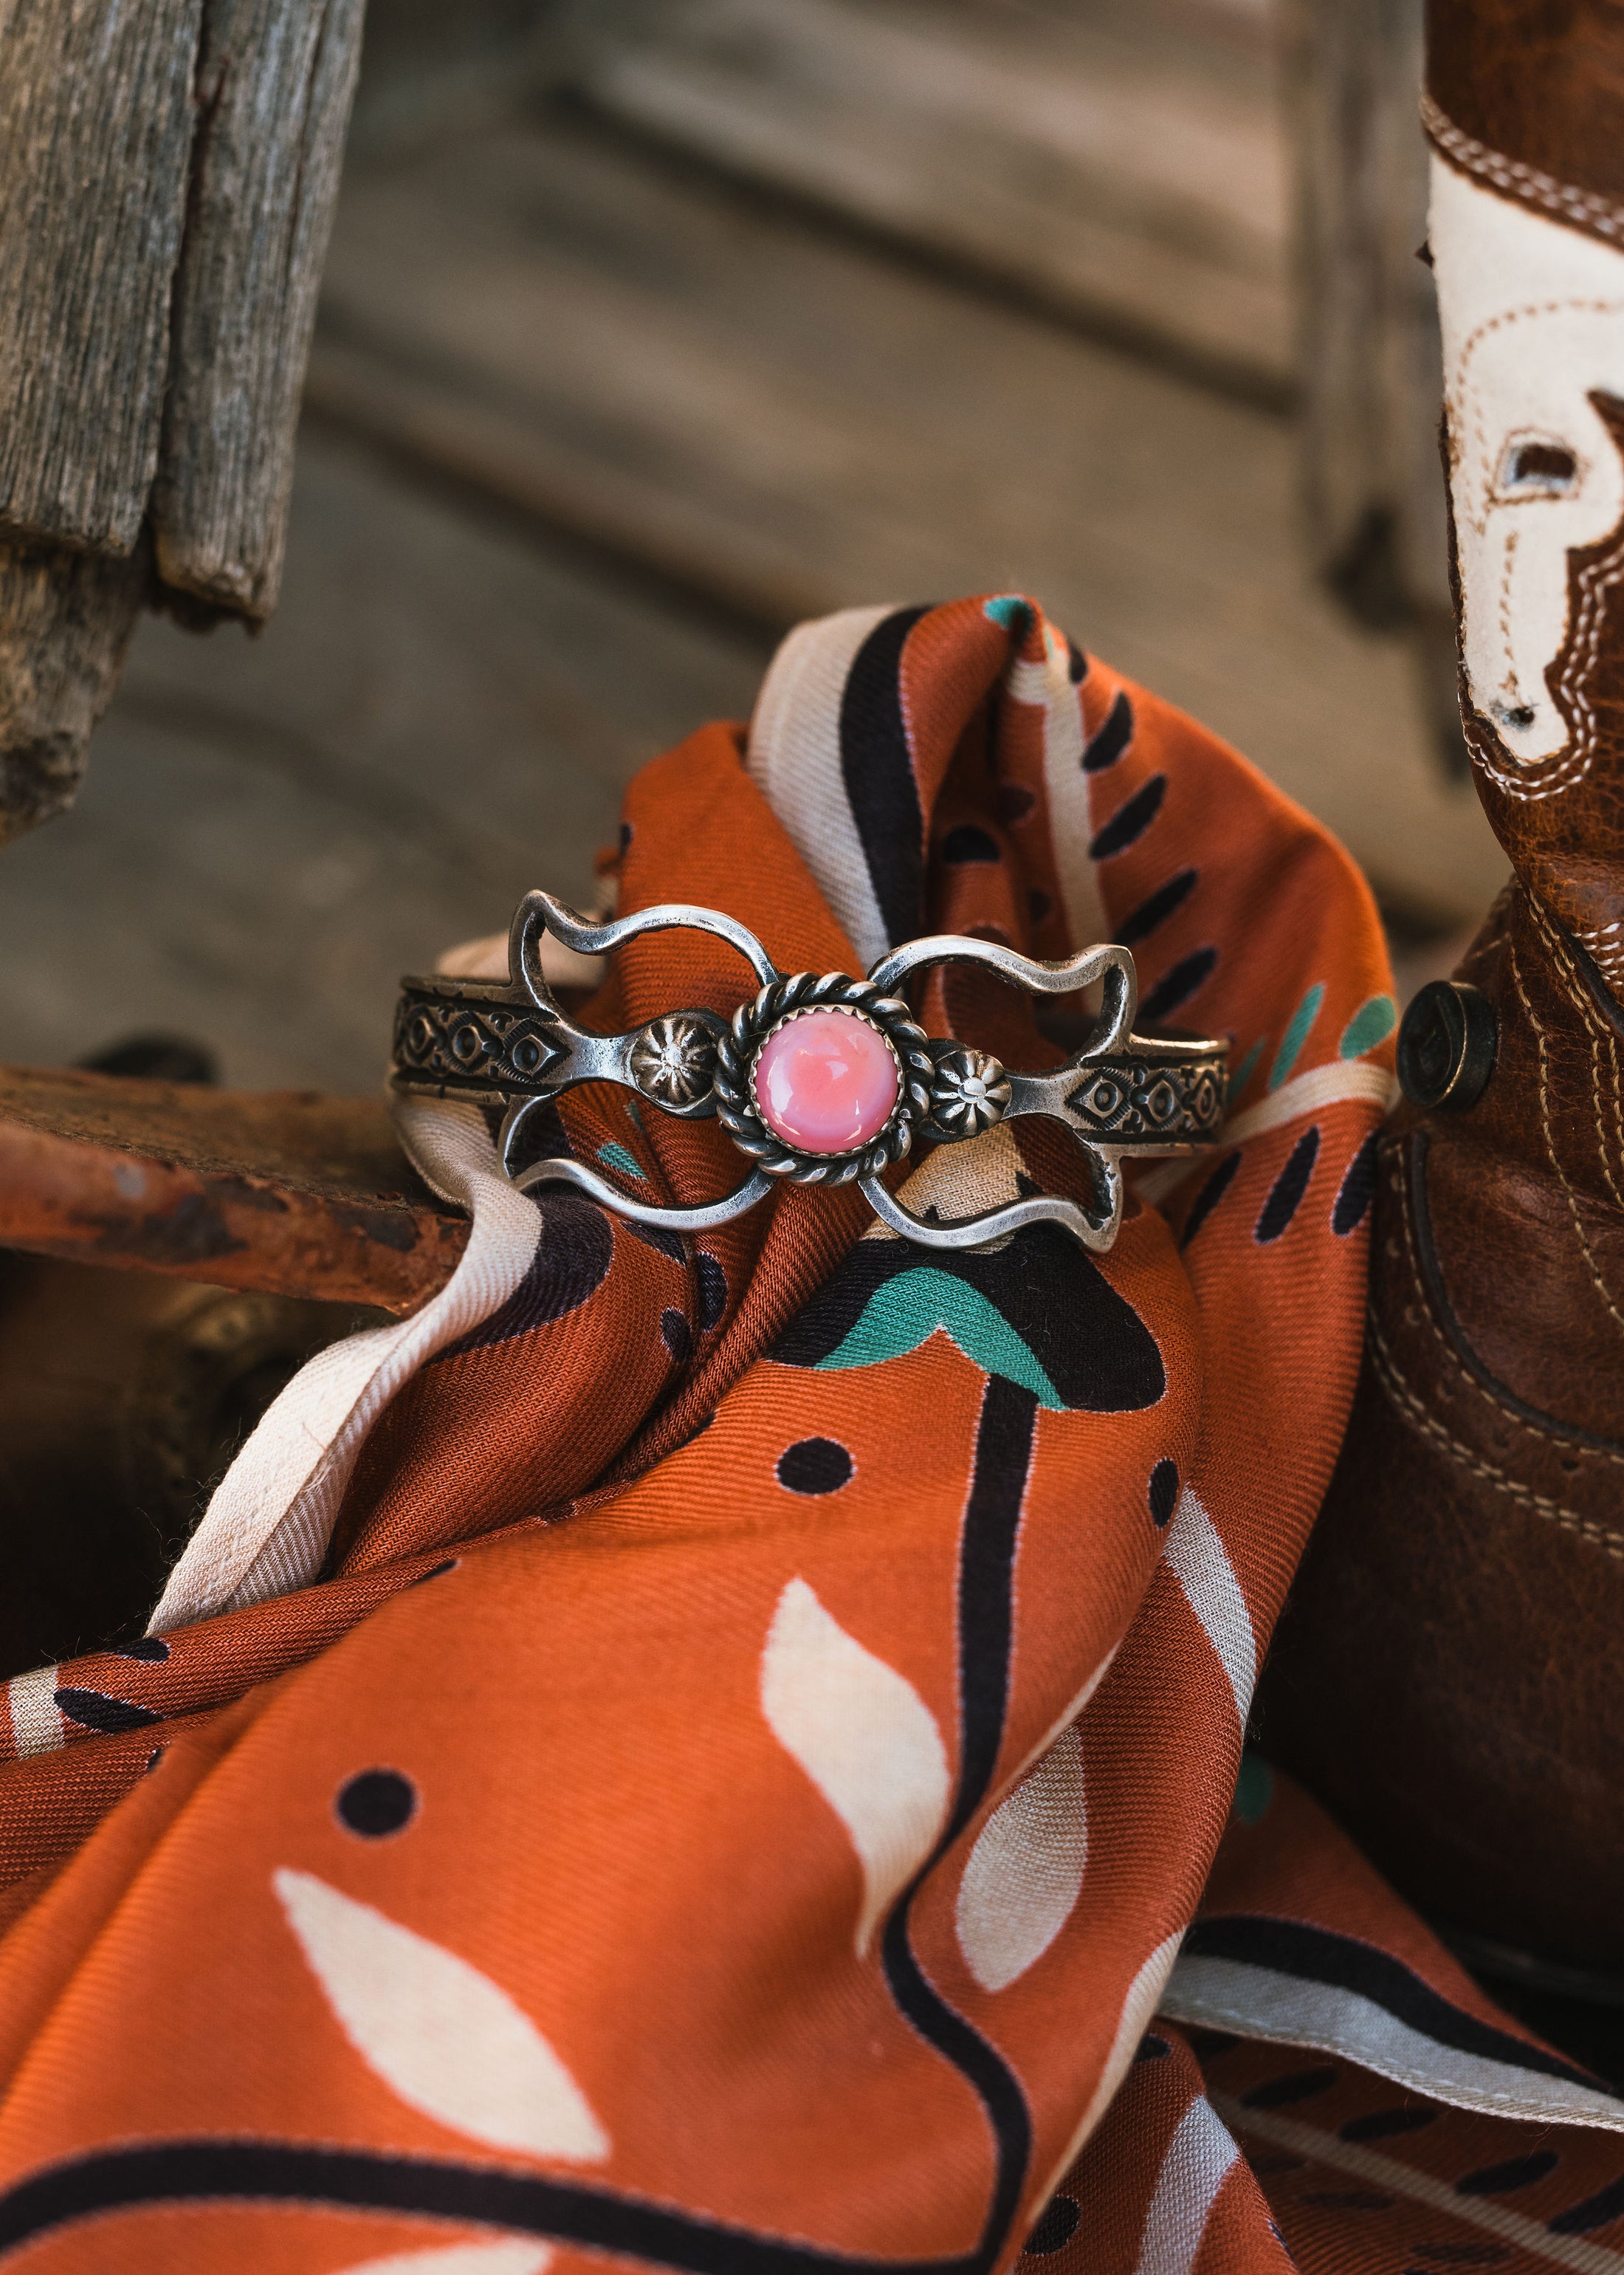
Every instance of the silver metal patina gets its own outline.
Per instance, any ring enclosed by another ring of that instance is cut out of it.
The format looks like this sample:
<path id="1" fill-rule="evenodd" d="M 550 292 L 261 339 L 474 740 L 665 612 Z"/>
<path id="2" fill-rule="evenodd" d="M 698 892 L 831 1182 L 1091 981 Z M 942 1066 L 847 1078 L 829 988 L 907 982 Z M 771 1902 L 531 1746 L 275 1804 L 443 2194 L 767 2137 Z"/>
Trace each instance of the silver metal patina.
<path id="1" fill-rule="evenodd" d="M 781 973 L 752 933 L 727 915 L 695 905 L 668 903 L 600 925 L 539 889 L 521 901 L 510 928 L 509 982 L 441 978 L 405 979 L 396 1021 L 392 1085 L 404 1092 L 502 1104 L 498 1148 L 502 1168 L 522 1190 L 567 1183 L 629 1219 L 684 1234 L 712 1228 L 756 1206 L 780 1179 L 809 1185 L 857 1183 L 878 1218 L 913 1243 L 937 1249 L 975 1247 L 1034 1223 L 1055 1222 L 1095 1251 L 1110 1248 L 1122 1218 L 1122 1160 L 1196 1153 L 1217 1142 L 1224 1111 L 1227 1045 L 1222 1040 L 1140 1037 L 1132 1032 L 1138 1001 L 1134 960 L 1125 947 L 1098 945 L 1061 962 L 1035 961 L 998 943 L 958 934 L 919 938 L 891 952 L 859 979 L 842 974 Z M 717 1118 L 751 1168 L 732 1193 L 701 1207 L 667 1207 L 628 1197 L 587 1164 L 571 1158 L 540 1159 L 518 1168 L 525 1124 L 539 1109 L 578 1083 L 616 1083 L 662 1111 L 683 1119 Z M 677 927 L 703 931 L 728 942 L 753 970 L 760 990 L 729 1019 L 705 1009 L 675 1009 L 620 1035 L 596 1035 L 573 1024 L 556 1001 L 543 975 L 540 948 L 544 933 L 585 956 L 608 952 L 645 933 Z M 896 1099 L 882 1128 L 845 1153 L 800 1151 L 767 1122 L 755 1083 L 763 1047 L 787 1024 L 817 1010 L 840 1010 L 877 1032 L 896 1064 Z M 950 1222 L 916 1216 L 883 1182 L 918 1140 L 946 1145 L 978 1137 L 1004 1119 L 1045 1115 L 1071 1131 L 1091 1168 L 1094 1206 L 1042 1193 Z M 1099 985 L 1102 1008 L 1089 1039 L 1061 1068 L 1031 1075 L 1010 1070 L 989 1053 L 957 1040 L 931 1038 L 918 1026 L 902 989 L 926 969 L 951 963 L 973 963 L 1034 994 L 1054 996 Z"/>

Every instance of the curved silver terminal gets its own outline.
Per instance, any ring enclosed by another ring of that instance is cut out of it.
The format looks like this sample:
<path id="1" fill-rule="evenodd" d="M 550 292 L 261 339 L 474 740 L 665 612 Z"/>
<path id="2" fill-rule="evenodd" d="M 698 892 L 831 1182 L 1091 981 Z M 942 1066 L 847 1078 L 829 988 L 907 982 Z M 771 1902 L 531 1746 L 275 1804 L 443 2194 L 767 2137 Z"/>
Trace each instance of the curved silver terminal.
<path id="1" fill-rule="evenodd" d="M 975 963 L 989 969 L 1012 985 L 1037 994 L 1065 994 L 1102 981 L 1104 994 L 1100 1023 L 1080 1055 L 1092 1056 L 1121 1049 L 1130 1035 L 1137 1009 L 1137 971 L 1129 949 L 1113 944 L 1099 944 L 1067 959 L 1054 961 L 1029 958 L 1004 944 L 966 935 L 930 935 L 904 944 L 873 966 L 866 977 L 888 994 L 913 974 L 948 962 Z"/>
<path id="2" fill-rule="evenodd" d="M 1225 1096 L 1226 1042 L 1136 1036 L 1137 972 L 1129 949 L 1106 942 L 1056 962 L 1030 958 L 995 941 L 932 934 L 891 951 L 860 981 L 841 973 L 782 975 L 752 932 L 722 912 L 672 902 L 599 924 L 546 891 L 535 890 L 514 911 L 506 985 L 451 977 L 404 980 L 396 1025 L 394 1086 L 411 1094 L 501 1100 L 506 1110 L 498 1141 L 502 1168 L 521 1190 L 567 1184 L 633 1221 L 681 1233 L 709 1230 L 752 1209 L 782 1180 L 834 1187 L 855 1180 L 881 1222 L 922 1247 L 941 1250 L 981 1246 L 1033 1224 L 1054 1222 L 1095 1252 L 1111 1247 L 1123 1212 L 1122 1159 L 1188 1153 L 1212 1145 L 1220 1134 Z M 753 1165 L 744 1183 L 714 1203 L 681 1210 L 631 1199 L 583 1161 L 553 1157 L 516 1168 L 520 1133 L 534 1110 L 578 1084 L 610 1081 L 676 1118 L 719 1117 L 734 1145 Z M 761 992 L 728 1020 L 705 1009 L 674 1009 L 623 1034 L 599 1036 L 577 1026 L 556 1002 L 540 961 L 544 935 L 583 955 L 603 955 L 647 933 L 697 929 L 729 944 L 753 971 Z M 806 1150 L 754 1092 L 757 1058 L 785 1020 L 827 1009 L 880 1031 L 898 1068 L 898 1091 L 884 1129 L 854 1136 L 845 1152 Z M 1010 1117 L 1043 1115 L 1068 1128 L 1091 1165 L 1099 1206 L 1039 1194 L 948 1224 L 917 1217 L 881 1183 L 881 1170 L 916 1143 L 964 1143 Z M 1018 1074 L 978 1047 L 925 1035 L 898 991 L 910 977 L 949 962 L 976 964 L 1031 994 L 1061 994 L 1099 986 L 1102 1007 L 1086 1043 L 1060 1069 Z"/>
<path id="3" fill-rule="evenodd" d="M 937 1222 L 916 1216 L 877 1177 L 862 1179 L 859 1187 L 879 1220 L 915 1244 L 935 1250 L 960 1250 L 981 1247 L 1032 1224 L 1054 1222 L 1089 1250 L 1101 1253 L 1112 1248 L 1120 1228 L 1124 1200 L 1124 1183 L 1116 1161 L 1095 1157 L 1096 1183 L 1103 1185 L 1107 1198 L 1104 1208 L 1092 1212 L 1061 1196 L 1036 1195 L 966 1218 Z"/>
<path id="4" fill-rule="evenodd" d="M 567 947 L 585 955 L 605 954 L 645 933 L 673 929 L 694 929 L 726 941 L 750 964 L 761 985 L 781 977 L 759 941 L 743 925 L 722 913 L 693 904 L 665 903 L 598 924 L 548 892 L 538 888 L 526 895 L 516 910 L 510 933 L 510 979 L 525 986 L 538 1005 L 554 1003 L 541 971 L 536 936 L 544 928 Z"/>
<path id="5" fill-rule="evenodd" d="M 753 1208 L 773 1188 L 773 1181 L 759 1170 L 753 1170 L 740 1188 L 714 1203 L 687 1208 L 661 1206 L 628 1198 L 587 1166 L 569 1157 L 539 1160 L 511 1180 L 521 1191 L 529 1192 L 544 1184 L 566 1184 L 584 1192 L 610 1210 L 634 1221 L 681 1234 L 702 1232 L 720 1226 Z"/>

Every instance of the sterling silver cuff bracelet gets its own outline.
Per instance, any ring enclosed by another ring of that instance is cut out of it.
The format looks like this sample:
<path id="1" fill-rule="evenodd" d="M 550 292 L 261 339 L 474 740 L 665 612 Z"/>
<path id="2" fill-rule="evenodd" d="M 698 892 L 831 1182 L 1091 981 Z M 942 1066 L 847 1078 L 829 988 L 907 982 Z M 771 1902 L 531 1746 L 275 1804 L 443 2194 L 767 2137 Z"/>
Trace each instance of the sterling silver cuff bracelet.
<path id="1" fill-rule="evenodd" d="M 910 1241 L 932 1249 L 973 1247 L 1038 1222 L 1056 1222 L 1094 1251 L 1111 1247 L 1122 1217 L 1122 1159 L 1190 1153 L 1216 1142 L 1226 1101 L 1225 1041 L 1141 1038 L 1131 1032 L 1138 1001 L 1134 958 L 1122 946 L 1096 945 L 1063 962 L 1037 962 L 998 943 L 958 934 L 918 938 L 880 959 L 865 977 L 780 973 L 753 934 L 724 913 L 673 903 L 598 925 L 539 889 L 519 903 L 510 933 L 510 979 L 405 979 L 396 1022 L 392 1086 L 405 1093 L 502 1104 L 500 1163 L 520 1190 L 567 1183 L 628 1219 L 684 1234 L 715 1228 L 757 1205 L 781 1177 L 806 1186 L 857 1183 L 878 1218 Z M 515 1170 L 521 1131 L 536 1109 L 579 1083 L 617 1083 L 658 1109 L 682 1119 L 718 1119 L 752 1168 L 735 1191 L 702 1207 L 663 1207 L 628 1197 L 593 1168 L 573 1158 L 543 1159 Z M 673 928 L 699 929 L 728 942 L 753 968 L 760 991 L 729 1020 L 706 1009 L 675 1009 L 623 1034 L 597 1035 L 575 1025 L 553 998 L 540 960 L 542 933 L 585 956 L 611 951 L 640 934 Z M 935 1145 L 965 1141 L 1005 1119 L 1046 1115 L 1069 1130 L 1091 1166 L 1094 1206 L 1042 1193 L 948 1223 L 915 1215 L 888 1189 L 882 1175 L 922 1138 Z M 979 965 L 1037 994 L 1062 994 L 1101 982 L 1101 1011 L 1088 1041 L 1059 1069 L 1024 1075 L 968 1044 L 926 1036 L 897 992 L 910 975 L 955 961 Z"/>

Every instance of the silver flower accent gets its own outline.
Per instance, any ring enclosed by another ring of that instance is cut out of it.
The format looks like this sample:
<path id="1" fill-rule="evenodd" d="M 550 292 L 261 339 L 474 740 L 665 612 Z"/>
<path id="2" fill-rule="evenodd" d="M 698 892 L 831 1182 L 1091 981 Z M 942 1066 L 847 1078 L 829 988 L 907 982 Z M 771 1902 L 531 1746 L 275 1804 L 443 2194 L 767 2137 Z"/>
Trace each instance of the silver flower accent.
<path id="1" fill-rule="evenodd" d="M 679 1015 L 659 1017 L 646 1027 L 630 1050 L 630 1070 L 638 1087 L 648 1098 L 663 1105 L 680 1107 L 692 1105 L 711 1088 L 716 1063 L 714 1035 L 700 1021 Z"/>
<path id="2" fill-rule="evenodd" d="M 992 1055 L 967 1047 L 956 1047 L 938 1058 L 931 1092 L 931 1118 L 947 1137 L 956 1139 L 976 1136 L 1000 1121 L 1010 1100 L 1010 1082 L 1001 1062 Z"/>

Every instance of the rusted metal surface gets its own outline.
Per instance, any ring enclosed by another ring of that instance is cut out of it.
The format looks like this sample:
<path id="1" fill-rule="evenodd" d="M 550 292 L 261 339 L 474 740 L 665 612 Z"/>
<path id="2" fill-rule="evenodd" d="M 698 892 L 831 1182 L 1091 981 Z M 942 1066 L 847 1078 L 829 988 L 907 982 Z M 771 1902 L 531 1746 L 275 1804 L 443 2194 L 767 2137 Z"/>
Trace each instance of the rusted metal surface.
<path id="1" fill-rule="evenodd" d="M 0 1248 L 168 1274 L 215 1285 L 409 1312 L 446 1281 L 467 1240 L 468 1221 L 426 1190 L 398 1148 L 382 1100 L 330 1097 L 310 1092 L 236 1092 L 64 1069 L 0 1067 Z"/>

